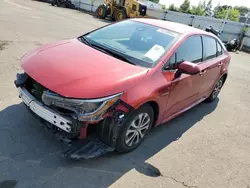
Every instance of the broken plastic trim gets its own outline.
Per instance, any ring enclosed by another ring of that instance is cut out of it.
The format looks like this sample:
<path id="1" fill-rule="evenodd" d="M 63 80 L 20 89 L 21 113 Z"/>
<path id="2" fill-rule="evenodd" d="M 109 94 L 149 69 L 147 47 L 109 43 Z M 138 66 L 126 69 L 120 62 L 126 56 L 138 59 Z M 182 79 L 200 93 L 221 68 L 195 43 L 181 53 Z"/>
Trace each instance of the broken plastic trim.
<path id="1" fill-rule="evenodd" d="M 71 147 L 70 149 L 63 153 L 62 157 L 68 157 L 70 158 L 80 160 L 78 159 L 83 159 L 85 160 L 99 157 L 107 153 L 112 152 L 115 150 L 115 149 L 106 145 L 102 142 L 97 139 L 93 140 L 79 140 L 76 144 L 75 142 L 74 147 Z"/>
<path id="2" fill-rule="evenodd" d="M 102 130 L 104 135 L 106 139 L 105 143 L 102 141 L 96 138 L 97 139 L 92 139 L 78 140 L 78 142 L 72 144 L 69 149 L 64 152 L 62 156 L 71 158 L 72 159 L 84 159 L 84 160 L 96 158 L 113 151 L 115 150 L 115 147 L 116 141 L 120 133 L 120 131 L 126 119 L 126 118 L 134 109 L 123 101 L 119 100 L 116 105 L 121 104 L 127 108 L 129 112 L 125 112 L 120 110 L 115 109 L 115 107 L 112 107 L 109 112 L 111 112 L 111 116 L 110 116 L 103 120 L 104 125 L 103 126 L 105 130 Z"/>
<path id="3" fill-rule="evenodd" d="M 16 81 L 15 79 L 14 83 L 17 88 L 24 85 L 27 81 L 29 78 L 29 76 L 25 73 L 17 73 L 16 76 Z"/>
<path id="4" fill-rule="evenodd" d="M 109 142 L 105 143 L 97 139 L 91 139 L 77 140 L 73 140 L 67 137 L 66 135 L 64 136 L 55 132 L 56 136 L 58 139 L 63 141 L 68 144 L 69 144 L 69 147 L 66 152 L 62 153 L 64 157 L 68 157 L 72 159 L 85 159 L 85 160 L 99 157 L 107 153 L 112 152 L 115 150 L 115 144 L 118 137 L 120 133 L 121 128 L 123 125 L 125 121 L 127 116 L 135 109 L 123 101 L 119 99 L 116 102 L 105 111 L 111 114 L 108 117 L 103 120 L 104 121 L 107 119 L 111 120 L 105 122 L 109 129 L 110 130 L 107 136 Z M 17 78 L 14 83 L 15 83 L 16 87 L 24 86 L 27 81 L 30 77 L 25 73 L 21 73 L 23 74 L 17 74 Z M 119 103 L 128 109 L 127 113 L 121 110 L 117 110 L 116 107 Z M 45 121 L 33 113 L 31 114 L 33 114 L 40 120 Z M 78 134 L 72 134 L 74 135 L 72 136 L 76 135 Z"/>

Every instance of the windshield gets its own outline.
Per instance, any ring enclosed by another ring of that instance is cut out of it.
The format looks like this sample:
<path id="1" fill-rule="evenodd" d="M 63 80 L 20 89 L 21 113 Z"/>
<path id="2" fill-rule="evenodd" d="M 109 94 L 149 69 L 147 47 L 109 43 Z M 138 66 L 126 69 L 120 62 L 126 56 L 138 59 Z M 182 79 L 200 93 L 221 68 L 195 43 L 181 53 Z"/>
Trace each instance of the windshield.
<path id="1" fill-rule="evenodd" d="M 152 67 L 157 64 L 159 59 L 164 55 L 173 43 L 173 40 L 177 38 L 178 34 L 172 31 L 161 28 L 143 23 L 135 21 L 130 20 L 126 20 L 115 24 L 112 24 L 83 36 L 87 41 L 89 45 L 92 45 L 96 47 L 100 47 L 100 49 L 115 53 L 117 58 L 118 55 L 132 64 L 147 67 Z"/>

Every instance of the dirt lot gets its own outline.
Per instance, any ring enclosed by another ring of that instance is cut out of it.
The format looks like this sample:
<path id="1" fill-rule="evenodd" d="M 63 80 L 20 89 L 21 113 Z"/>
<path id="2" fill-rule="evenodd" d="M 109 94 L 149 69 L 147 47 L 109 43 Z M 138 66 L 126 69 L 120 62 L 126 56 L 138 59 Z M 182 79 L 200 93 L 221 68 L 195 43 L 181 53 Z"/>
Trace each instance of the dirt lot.
<path id="1" fill-rule="evenodd" d="M 88 31 L 107 24 L 106 21 L 98 20 L 87 14 L 77 11 L 53 7 L 45 3 L 27 0 L 2 0 L 0 4 L 0 115 L 0 181 L 7 180 L 17 181 L 17 187 L 27 188 L 32 187 L 89 187 L 160 187 L 173 188 L 194 187 L 205 188 L 209 187 L 218 188 L 250 188 L 250 88 L 250 55 L 243 53 L 237 54 L 233 53 L 229 78 L 217 101 L 212 104 L 201 104 L 163 126 L 154 129 L 142 146 L 132 153 L 121 155 L 112 154 L 108 156 L 89 161 L 71 161 L 59 157 L 63 145 L 45 131 L 39 123 L 30 114 L 17 96 L 16 90 L 13 84 L 16 72 L 20 72 L 19 60 L 23 54 L 40 45 L 48 42 L 75 37 Z"/>

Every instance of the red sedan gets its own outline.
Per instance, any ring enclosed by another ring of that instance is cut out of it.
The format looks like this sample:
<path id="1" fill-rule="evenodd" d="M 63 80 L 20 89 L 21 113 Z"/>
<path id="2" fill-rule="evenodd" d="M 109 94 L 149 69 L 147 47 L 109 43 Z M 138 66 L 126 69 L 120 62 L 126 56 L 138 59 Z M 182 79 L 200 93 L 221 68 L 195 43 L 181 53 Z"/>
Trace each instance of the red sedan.
<path id="1" fill-rule="evenodd" d="M 18 74 L 15 83 L 19 90 L 20 96 L 28 108 L 41 119 L 44 120 L 44 124 L 55 133 L 61 135 L 62 139 L 70 141 L 77 139 L 87 140 L 93 132 L 101 144 L 122 152 L 129 152 L 139 146 L 151 128 L 166 122 L 203 101 L 211 102 L 215 100 L 227 78 L 230 57 L 222 43 L 217 37 L 210 33 L 184 25 L 160 20 L 148 19 L 130 19 L 103 27 L 72 40 L 68 40 L 42 46 L 23 56 L 21 60 L 21 66 L 24 70 L 24 74 Z"/>

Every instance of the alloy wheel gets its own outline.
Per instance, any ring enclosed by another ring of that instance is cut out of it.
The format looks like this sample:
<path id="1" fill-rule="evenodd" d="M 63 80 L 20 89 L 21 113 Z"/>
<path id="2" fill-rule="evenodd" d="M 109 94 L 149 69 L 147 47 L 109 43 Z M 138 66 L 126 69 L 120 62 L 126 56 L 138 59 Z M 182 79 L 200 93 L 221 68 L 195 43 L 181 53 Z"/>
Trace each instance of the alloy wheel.
<path id="1" fill-rule="evenodd" d="M 126 134 L 125 135 L 125 144 L 130 147 L 131 147 L 139 143 L 143 138 L 147 132 L 148 128 L 149 130 L 150 122 L 150 116 L 146 113 L 139 113 L 131 123 L 127 130 Z"/>
<path id="2" fill-rule="evenodd" d="M 213 91 L 213 95 L 212 93 L 213 98 L 216 98 L 218 95 L 223 85 L 223 81 L 221 78 L 217 83 Z"/>

